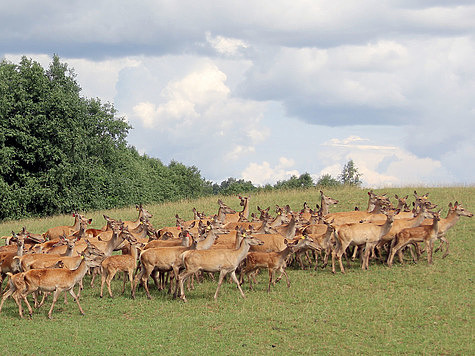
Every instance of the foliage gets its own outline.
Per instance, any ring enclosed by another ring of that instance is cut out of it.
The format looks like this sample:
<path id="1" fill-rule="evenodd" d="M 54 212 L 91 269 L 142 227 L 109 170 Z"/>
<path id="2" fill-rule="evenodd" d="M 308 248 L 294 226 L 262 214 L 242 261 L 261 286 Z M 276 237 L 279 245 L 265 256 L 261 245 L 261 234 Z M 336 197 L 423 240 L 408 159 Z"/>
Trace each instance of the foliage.
<path id="1" fill-rule="evenodd" d="M 139 155 L 133 147 L 128 147 L 126 139 L 130 126 L 122 117 L 118 117 L 115 109 L 110 103 L 103 103 L 98 99 L 89 99 L 80 96 L 81 89 L 75 80 L 76 74 L 55 55 L 52 62 L 46 70 L 39 63 L 23 57 L 18 65 L 3 60 L 0 64 L 0 219 L 22 217 L 32 215 L 48 215 L 76 210 L 106 208 L 129 205 L 133 203 L 172 200 L 197 197 L 211 192 L 210 184 L 204 181 L 196 167 L 188 167 L 173 161 L 167 168 L 158 160 Z"/>
<path id="2" fill-rule="evenodd" d="M 347 185 L 356 186 L 360 186 L 362 183 L 361 178 L 362 174 L 360 174 L 358 170 L 353 161 L 353 160 L 350 159 L 345 165 L 343 168 L 341 173 L 338 178 L 342 184 Z"/>
<path id="3" fill-rule="evenodd" d="M 275 189 L 287 189 L 308 188 L 314 186 L 313 180 L 310 175 L 309 173 L 304 173 L 298 177 L 294 175 L 289 179 L 284 181 L 278 181 L 274 186 Z"/>
<path id="4" fill-rule="evenodd" d="M 231 177 L 224 181 L 223 181 L 218 185 L 217 183 L 213 184 L 212 189 L 213 194 L 234 195 L 256 191 L 258 188 L 253 185 L 251 181 L 246 181 L 242 179 L 237 180 L 237 179 Z"/>
<path id="5" fill-rule="evenodd" d="M 318 180 L 316 184 L 316 186 L 321 187 L 336 187 L 341 185 L 341 182 L 336 179 L 329 174 L 323 174 Z"/>

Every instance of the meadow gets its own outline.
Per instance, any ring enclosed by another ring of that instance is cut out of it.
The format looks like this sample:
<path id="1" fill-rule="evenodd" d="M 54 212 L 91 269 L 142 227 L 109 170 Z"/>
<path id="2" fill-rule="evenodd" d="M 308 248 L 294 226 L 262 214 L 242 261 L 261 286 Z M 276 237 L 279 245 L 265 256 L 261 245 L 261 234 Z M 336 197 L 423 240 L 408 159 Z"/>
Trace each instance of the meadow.
<path id="1" fill-rule="evenodd" d="M 196 354 L 236 354 L 240 353 L 275 354 L 474 354 L 473 309 L 474 282 L 473 241 L 475 234 L 475 218 L 462 218 L 447 236 L 450 243 L 450 254 L 443 260 L 441 252 L 434 254 L 434 265 L 428 266 L 425 254 L 417 264 L 408 261 L 402 266 L 397 260 L 392 268 L 372 260 L 368 271 L 361 270 L 359 262 L 352 262 L 346 274 L 331 274 L 331 268 L 301 270 L 292 266 L 287 269 L 291 282 L 290 289 L 281 281 L 267 294 L 267 273 L 260 273 L 257 287 L 251 291 L 246 283 L 242 286 L 247 298 L 242 299 L 235 285 L 224 283 L 217 301 L 212 300 L 217 282 L 208 279 L 187 294 L 187 304 L 151 287 L 152 300 L 148 300 L 143 289 L 139 289 L 135 300 L 131 299 L 129 291 L 120 296 L 122 281 L 113 280 L 114 298 L 99 298 L 100 281 L 91 289 L 87 275 L 80 303 L 87 315 L 81 316 L 76 304 L 70 299 L 66 306 L 60 297 L 55 306 L 52 320 L 48 320 L 47 314 L 52 298 L 40 310 L 35 310 L 31 320 L 19 318 L 16 304 L 10 299 L 6 301 L 0 316 L 1 331 L 0 348 L 3 354 L 47 355 L 58 354 L 109 354 L 128 355 L 141 353 Z M 449 202 L 459 201 L 471 212 L 475 212 L 475 187 L 403 187 L 375 191 L 388 194 L 395 203 L 394 194 L 409 195 L 409 202 L 413 201 L 413 191 L 423 194 L 428 192 L 430 200 L 443 209 L 441 215 L 445 218 Z M 151 220 L 154 227 L 175 225 L 175 213 L 186 219 L 192 218 L 192 207 L 211 215 L 217 212 L 217 197 L 146 206 L 154 216 Z M 261 193 L 250 197 L 251 212 L 257 212 L 257 206 L 264 207 L 289 204 L 293 210 L 300 210 L 306 201 L 312 208 L 321 201 L 318 189 L 304 190 Z M 0 236 L 8 235 L 25 225 L 30 232 L 39 233 L 54 225 L 72 225 L 73 217 L 65 216 L 7 221 L 0 224 Z M 367 209 L 367 190 L 355 188 L 325 189 L 325 194 L 341 201 L 331 212 L 353 210 L 355 206 Z M 133 221 L 136 217 L 135 207 L 123 209 L 84 212 L 87 217 L 93 218 L 93 228 L 104 225 L 102 214 Z M 240 211 L 238 198 L 220 197 L 228 205 Z"/>

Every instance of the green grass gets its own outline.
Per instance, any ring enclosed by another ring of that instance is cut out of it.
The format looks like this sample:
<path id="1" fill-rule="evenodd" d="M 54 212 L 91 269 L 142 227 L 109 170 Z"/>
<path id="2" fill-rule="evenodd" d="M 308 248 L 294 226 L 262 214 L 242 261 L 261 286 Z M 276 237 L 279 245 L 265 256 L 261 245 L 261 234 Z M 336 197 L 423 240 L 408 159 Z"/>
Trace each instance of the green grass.
<path id="1" fill-rule="evenodd" d="M 241 298 L 235 286 L 223 283 L 217 303 L 212 299 L 217 283 L 209 280 L 187 293 L 188 303 L 183 303 L 152 288 L 152 300 L 147 299 L 142 289 L 138 291 L 136 300 L 131 299 L 129 293 L 120 296 L 122 281 L 113 281 L 114 299 L 99 297 L 99 283 L 92 289 L 87 285 L 80 300 L 86 315 L 82 317 L 70 297 L 68 306 L 63 304 L 62 297 L 56 304 L 52 320 L 46 319 L 50 303 L 34 312 L 32 320 L 19 319 L 16 305 L 11 299 L 6 302 L 0 316 L 2 331 L 0 346 L 3 354 L 105 354 L 167 353 L 172 354 L 236 354 L 240 353 L 343 354 L 474 354 L 473 317 L 473 239 L 475 235 L 475 219 L 463 218 L 449 233 L 450 253 L 444 260 L 438 252 L 431 267 L 424 258 L 417 264 L 396 265 L 392 268 L 372 262 L 369 271 L 362 271 L 358 263 L 352 263 L 346 274 L 332 274 L 329 268 L 316 271 L 287 268 L 292 285 L 289 289 L 281 282 L 268 294 L 266 290 L 267 272 L 259 275 L 259 283 L 254 291 L 250 291 L 247 284 L 242 285 L 247 299 Z M 475 212 L 475 187 L 453 187 L 449 188 L 404 188 L 379 190 L 378 194 L 386 191 L 394 203 L 394 194 L 411 196 L 414 189 L 421 193 L 429 192 L 430 200 L 442 207 L 445 217 L 448 202 L 458 200 L 469 211 Z M 190 219 L 192 206 L 209 214 L 217 212 L 217 197 L 198 200 L 146 206 L 154 215 L 152 222 L 156 227 L 173 224 L 175 213 Z M 305 201 L 313 207 L 319 202 L 319 192 L 312 190 L 259 194 L 251 197 L 251 212 L 257 211 L 257 204 L 261 207 L 290 204 L 293 209 L 300 209 Z M 32 232 L 43 232 L 50 226 L 73 223 L 70 215 L 51 218 L 4 222 L 0 226 L 0 236 L 25 226 Z M 352 210 L 356 205 L 366 209 L 367 191 L 356 189 L 324 190 L 326 194 L 340 200 L 340 204 L 330 211 Z M 112 217 L 135 220 L 136 210 L 131 208 L 106 212 Z M 102 212 L 88 212 L 86 216 L 94 218 L 93 226 L 103 225 Z M 225 196 L 224 202 L 239 210 L 237 198 Z"/>

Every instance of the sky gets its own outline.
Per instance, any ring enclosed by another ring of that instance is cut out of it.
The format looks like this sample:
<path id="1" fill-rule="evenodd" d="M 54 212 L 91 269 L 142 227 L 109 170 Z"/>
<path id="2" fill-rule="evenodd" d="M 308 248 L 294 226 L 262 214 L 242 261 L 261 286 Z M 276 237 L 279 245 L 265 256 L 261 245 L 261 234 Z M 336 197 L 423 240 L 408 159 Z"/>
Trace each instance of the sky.
<path id="1" fill-rule="evenodd" d="M 24 55 L 47 67 L 55 53 L 75 71 L 84 96 L 110 102 L 131 125 L 128 142 L 138 150 L 167 164 L 172 160 L 197 167 L 205 179 L 218 183 L 230 177 L 252 181 L 256 185 L 272 184 L 307 172 L 316 180 L 325 173 L 336 177 L 351 158 L 361 174 L 364 187 L 467 185 L 475 182 L 475 2 L 459 0 L 331 0 L 194 1 L 54 0 L 0 1 L 0 57 L 16 64 Z"/>

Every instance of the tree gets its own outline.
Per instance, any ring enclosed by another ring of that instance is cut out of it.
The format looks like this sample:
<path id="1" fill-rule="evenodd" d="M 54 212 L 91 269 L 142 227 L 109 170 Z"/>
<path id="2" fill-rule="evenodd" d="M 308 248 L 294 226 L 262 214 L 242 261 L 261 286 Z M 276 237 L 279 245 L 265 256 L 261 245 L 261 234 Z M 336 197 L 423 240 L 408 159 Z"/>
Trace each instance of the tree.
<path id="1" fill-rule="evenodd" d="M 287 180 L 282 181 L 278 181 L 274 186 L 274 188 L 279 189 L 289 189 L 308 188 L 314 186 L 313 181 L 309 173 L 304 173 L 298 177 L 294 175 L 292 176 Z"/>
<path id="2" fill-rule="evenodd" d="M 75 210 L 102 209 L 139 203 L 157 202 L 194 197 L 211 193 L 211 184 L 202 179 L 198 170 L 173 161 L 167 168 L 159 160 L 139 154 L 135 148 L 127 145 L 127 134 L 131 128 L 124 118 L 118 116 L 112 104 L 82 97 L 74 70 L 55 56 L 46 70 L 39 63 L 23 57 L 18 65 L 4 60 L 0 61 L 0 219 L 69 212 Z"/>
<path id="3" fill-rule="evenodd" d="M 345 165 L 341 173 L 338 178 L 342 184 L 347 185 L 358 186 L 362 184 L 361 178 L 362 174 L 360 174 L 352 159 L 350 159 Z"/>
<path id="4" fill-rule="evenodd" d="M 224 181 L 219 184 L 213 184 L 213 194 L 234 195 L 252 192 L 258 189 L 253 185 L 251 181 L 246 181 L 242 179 L 237 180 L 237 179 L 231 177 Z"/>
<path id="5" fill-rule="evenodd" d="M 336 179 L 329 174 L 323 174 L 318 180 L 316 184 L 317 186 L 324 187 L 336 187 L 338 186 L 342 184 Z"/>

